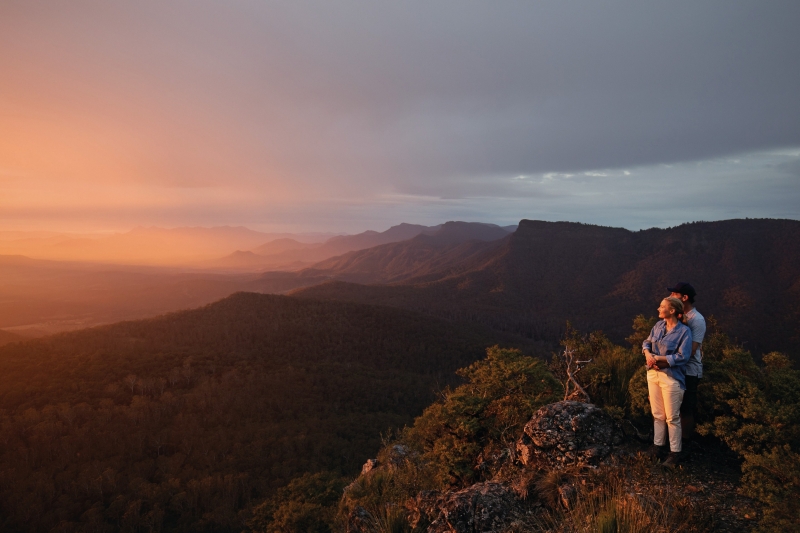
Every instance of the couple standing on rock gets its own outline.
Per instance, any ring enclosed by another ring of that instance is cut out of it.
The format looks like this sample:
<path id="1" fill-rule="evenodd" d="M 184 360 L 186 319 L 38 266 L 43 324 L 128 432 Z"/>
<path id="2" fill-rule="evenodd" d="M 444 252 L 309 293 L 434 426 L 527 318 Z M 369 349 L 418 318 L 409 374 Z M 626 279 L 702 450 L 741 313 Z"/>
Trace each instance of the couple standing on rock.
<path id="1" fill-rule="evenodd" d="M 643 352 L 646 358 L 649 399 L 654 420 L 654 444 L 650 453 L 663 460 L 665 466 L 674 466 L 686 458 L 685 444 L 694 431 L 698 381 L 702 376 L 702 358 L 701 345 L 706 332 L 705 318 L 694 308 L 695 290 L 689 283 L 681 282 L 666 290 L 671 294 L 662 300 L 658 310 L 660 321 L 655 324 L 648 337 L 643 343 Z"/>

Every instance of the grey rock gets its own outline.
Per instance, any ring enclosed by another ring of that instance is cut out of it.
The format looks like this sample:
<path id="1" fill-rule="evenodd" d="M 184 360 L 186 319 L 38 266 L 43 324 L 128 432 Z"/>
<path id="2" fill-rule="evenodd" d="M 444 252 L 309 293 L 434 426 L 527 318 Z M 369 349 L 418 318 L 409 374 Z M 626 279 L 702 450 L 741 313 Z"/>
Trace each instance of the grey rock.
<path id="1" fill-rule="evenodd" d="M 508 487 L 503 484 L 494 482 L 482 482 L 462 490 L 444 494 L 433 492 L 422 493 L 411 503 L 409 516 L 412 527 L 423 526 L 422 522 L 429 524 L 427 529 L 428 533 L 491 533 L 505 530 L 515 517 L 515 511 L 519 509 L 520 503 L 515 493 Z"/>
<path id="2" fill-rule="evenodd" d="M 623 432 L 614 419 L 594 405 L 575 401 L 562 401 L 542 407 L 525 426 L 523 435 L 516 443 L 519 459 L 523 464 L 556 468 L 560 468 L 571 465 L 596 465 L 610 454 L 614 446 L 620 444 L 623 439 Z"/>

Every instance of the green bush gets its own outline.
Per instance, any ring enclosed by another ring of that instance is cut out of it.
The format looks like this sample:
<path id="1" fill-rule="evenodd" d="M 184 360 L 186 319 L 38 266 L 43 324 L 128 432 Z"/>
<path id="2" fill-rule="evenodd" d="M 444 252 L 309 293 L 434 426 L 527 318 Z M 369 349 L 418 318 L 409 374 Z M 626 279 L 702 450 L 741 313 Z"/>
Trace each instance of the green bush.
<path id="1" fill-rule="evenodd" d="M 644 359 L 641 353 L 641 344 L 652 326 L 654 319 L 646 319 L 641 315 L 634 320 L 634 334 L 628 338 L 629 342 L 636 344 L 631 350 L 615 345 L 602 332 L 597 331 L 587 335 L 582 335 L 567 324 L 567 331 L 561 345 L 566 349 L 574 352 L 578 360 L 592 360 L 578 375 L 579 380 L 590 396 L 592 403 L 601 407 L 617 418 L 633 413 L 638 414 L 639 398 L 632 398 L 640 393 L 638 382 L 632 382 L 632 378 L 639 375 L 644 367 Z M 562 380 L 565 378 L 563 357 L 555 353 L 550 367 Z M 645 378 L 644 386 L 645 394 L 643 398 L 647 401 Z"/>
<path id="2" fill-rule="evenodd" d="M 494 465 L 506 454 L 510 453 L 525 424 L 541 406 L 561 399 L 563 388 L 541 360 L 525 356 L 518 350 L 504 349 L 495 346 L 488 349 L 486 358 L 458 371 L 468 382 L 452 390 L 445 390 L 442 400 L 428 407 L 403 436 L 404 440 L 422 452 L 422 459 L 436 470 L 436 476 L 442 486 L 451 485 L 465 486 L 477 480 L 491 477 Z"/>
<path id="3" fill-rule="evenodd" d="M 764 503 L 764 517 L 759 526 L 761 531 L 800 531 L 797 519 L 800 514 L 800 411 L 800 372 L 792 368 L 789 358 L 777 352 L 766 354 L 762 359 L 765 366 L 759 367 L 749 352 L 720 340 L 707 365 L 706 377 L 712 396 L 713 418 L 699 428 L 702 433 L 717 436 L 743 458 L 742 493 Z"/>

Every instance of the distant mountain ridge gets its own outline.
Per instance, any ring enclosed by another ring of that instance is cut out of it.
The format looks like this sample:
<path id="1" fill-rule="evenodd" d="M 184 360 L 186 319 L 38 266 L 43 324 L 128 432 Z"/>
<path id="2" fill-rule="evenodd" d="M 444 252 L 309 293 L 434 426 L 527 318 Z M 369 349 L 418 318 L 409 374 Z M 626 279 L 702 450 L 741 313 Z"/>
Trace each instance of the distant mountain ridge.
<path id="1" fill-rule="evenodd" d="M 36 259 L 20 255 L 0 255 L 0 327 L 27 336 L 38 336 L 125 320 L 136 319 L 210 303 L 237 291 L 280 292 L 331 280 L 329 272 L 306 272 L 299 276 L 291 272 L 272 272 L 268 280 L 256 280 L 264 258 L 249 251 L 240 251 L 230 255 L 239 267 L 221 268 L 224 272 L 180 268 Z M 321 255 L 335 254 L 339 250 L 402 238 L 422 232 L 436 233 L 442 226 L 427 226 L 402 224 L 384 232 L 371 232 L 337 239 L 323 251 Z M 164 236 L 163 246 L 171 246 L 171 240 L 176 234 L 191 233 L 200 241 L 214 234 L 225 242 L 226 235 L 245 229 L 244 239 L 260 239 L 264 235 L 244 228 L 179 228 L 171 230 L 141 228 L 135 231 Z M 321 248 L 322 243 L 302 243 L 294 239 L 282 237 L 256 248 L 263 249 L 269 246 L 290 253 L 312 247 Z M 279 259 L 285 270 L 299 270 L 311 263 L 298 261 L 297 257 L 286 256 Z M 466 224 L 475 231 L 497 232 L 496 226 L 473 223 L 450 223 L 446 226 Z M 17 239 L 20 234 L 6 232 L 0 239 Z M 436 252 L 428 257 L 434 265 Z"/>
<path id="2" fill-rule="evenodd" d="M 513 226 L 504 228 L 491 224 L 468 222 L 451 222 L 441 225 L 427 226 L 403 223 L 392 227 L 383 232 L 368 231 L 353 235 L 332 237 L 322 244 L 303 245 L 286 239 L 267 243 L 253 250 L 249 253 L 240 251 L 209 264 L 220 268 L 245 269 L 295 270 L 347 253 L 412 239 L 422 235 L 439 235 L 438 239 L 446 239 L 456 243 L 472 239 L 491 240 L 502 238 L 512 231 Z"/>
<path id="3" fill-rule="evenodd" d="M 380 245 L 330 258 L 293 273 L 281 271 L 267 272 L 249 285 L 249 289 L 258 292 L 282 292 L 334 280 L 352 281 L 358 283 L 387 283 L 444 271 L 462 264 L 468 259 L 495 247 L 494 243 L 508 237 L 510 227 L 501 227 L 489 224 L 451 221 L 439 226 L 434 227 L 407 240 Z"/>
<path id="4" fill-rule="evenodd" d="M 294 291 L 294 295 L 396 306 L 461 320 L 470 320 L 537 339 L 554 341 L 559 337 L 567 320 L 583 330 L 601 329 L 620 342 L 630 331 L 632 318 L 638 314 L 652 316 L 667 287 L 678 281 L 690 281 L 698 290 L 697 308 L 705 315 L 715 315 L 721 327 L 756 351 L 779 349 L 797 356 L 800 332 L 800 222 L 789 220 L 738 220 L 693 223 L 667 229 L 634 231 L 575 223 L 523 220 L 515 233 L 484 253 L 466 254 L 463 261 L 427 275 L 406 278 L 390 285 L 376 286 L 334 281 Z M 376 275 L 361 280 L 368 284 Z"/>
<path id="5" fill-rule="evenodd" d="M 447 222 L 435 231 L 425 232 L 405 241 L 378 246 L 346 254 L 320 262 L 302 272 L 303 276 L 329 277 L 333 279 L 350 280 L 362 283 L 391 283 L 410 278 L 438 273 L 461 264 L 467 263 L 494 250 L 502 240 L 510 235 L 509 231 L 497 226 L 477 223 Z"/>

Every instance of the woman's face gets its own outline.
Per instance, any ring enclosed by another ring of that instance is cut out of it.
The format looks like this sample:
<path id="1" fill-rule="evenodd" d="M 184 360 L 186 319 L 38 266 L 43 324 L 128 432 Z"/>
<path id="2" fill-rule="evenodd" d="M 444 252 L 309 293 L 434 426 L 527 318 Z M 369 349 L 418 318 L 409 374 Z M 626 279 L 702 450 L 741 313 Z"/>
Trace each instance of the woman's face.
<path id="1" fill-rule="evenodd" d="M 674 313 L 674 309 L 670 306 L 666 300 L 662 300 L 658 308 L 658 314 L 659 318 L 664 319 L 671 317 Z"/>

